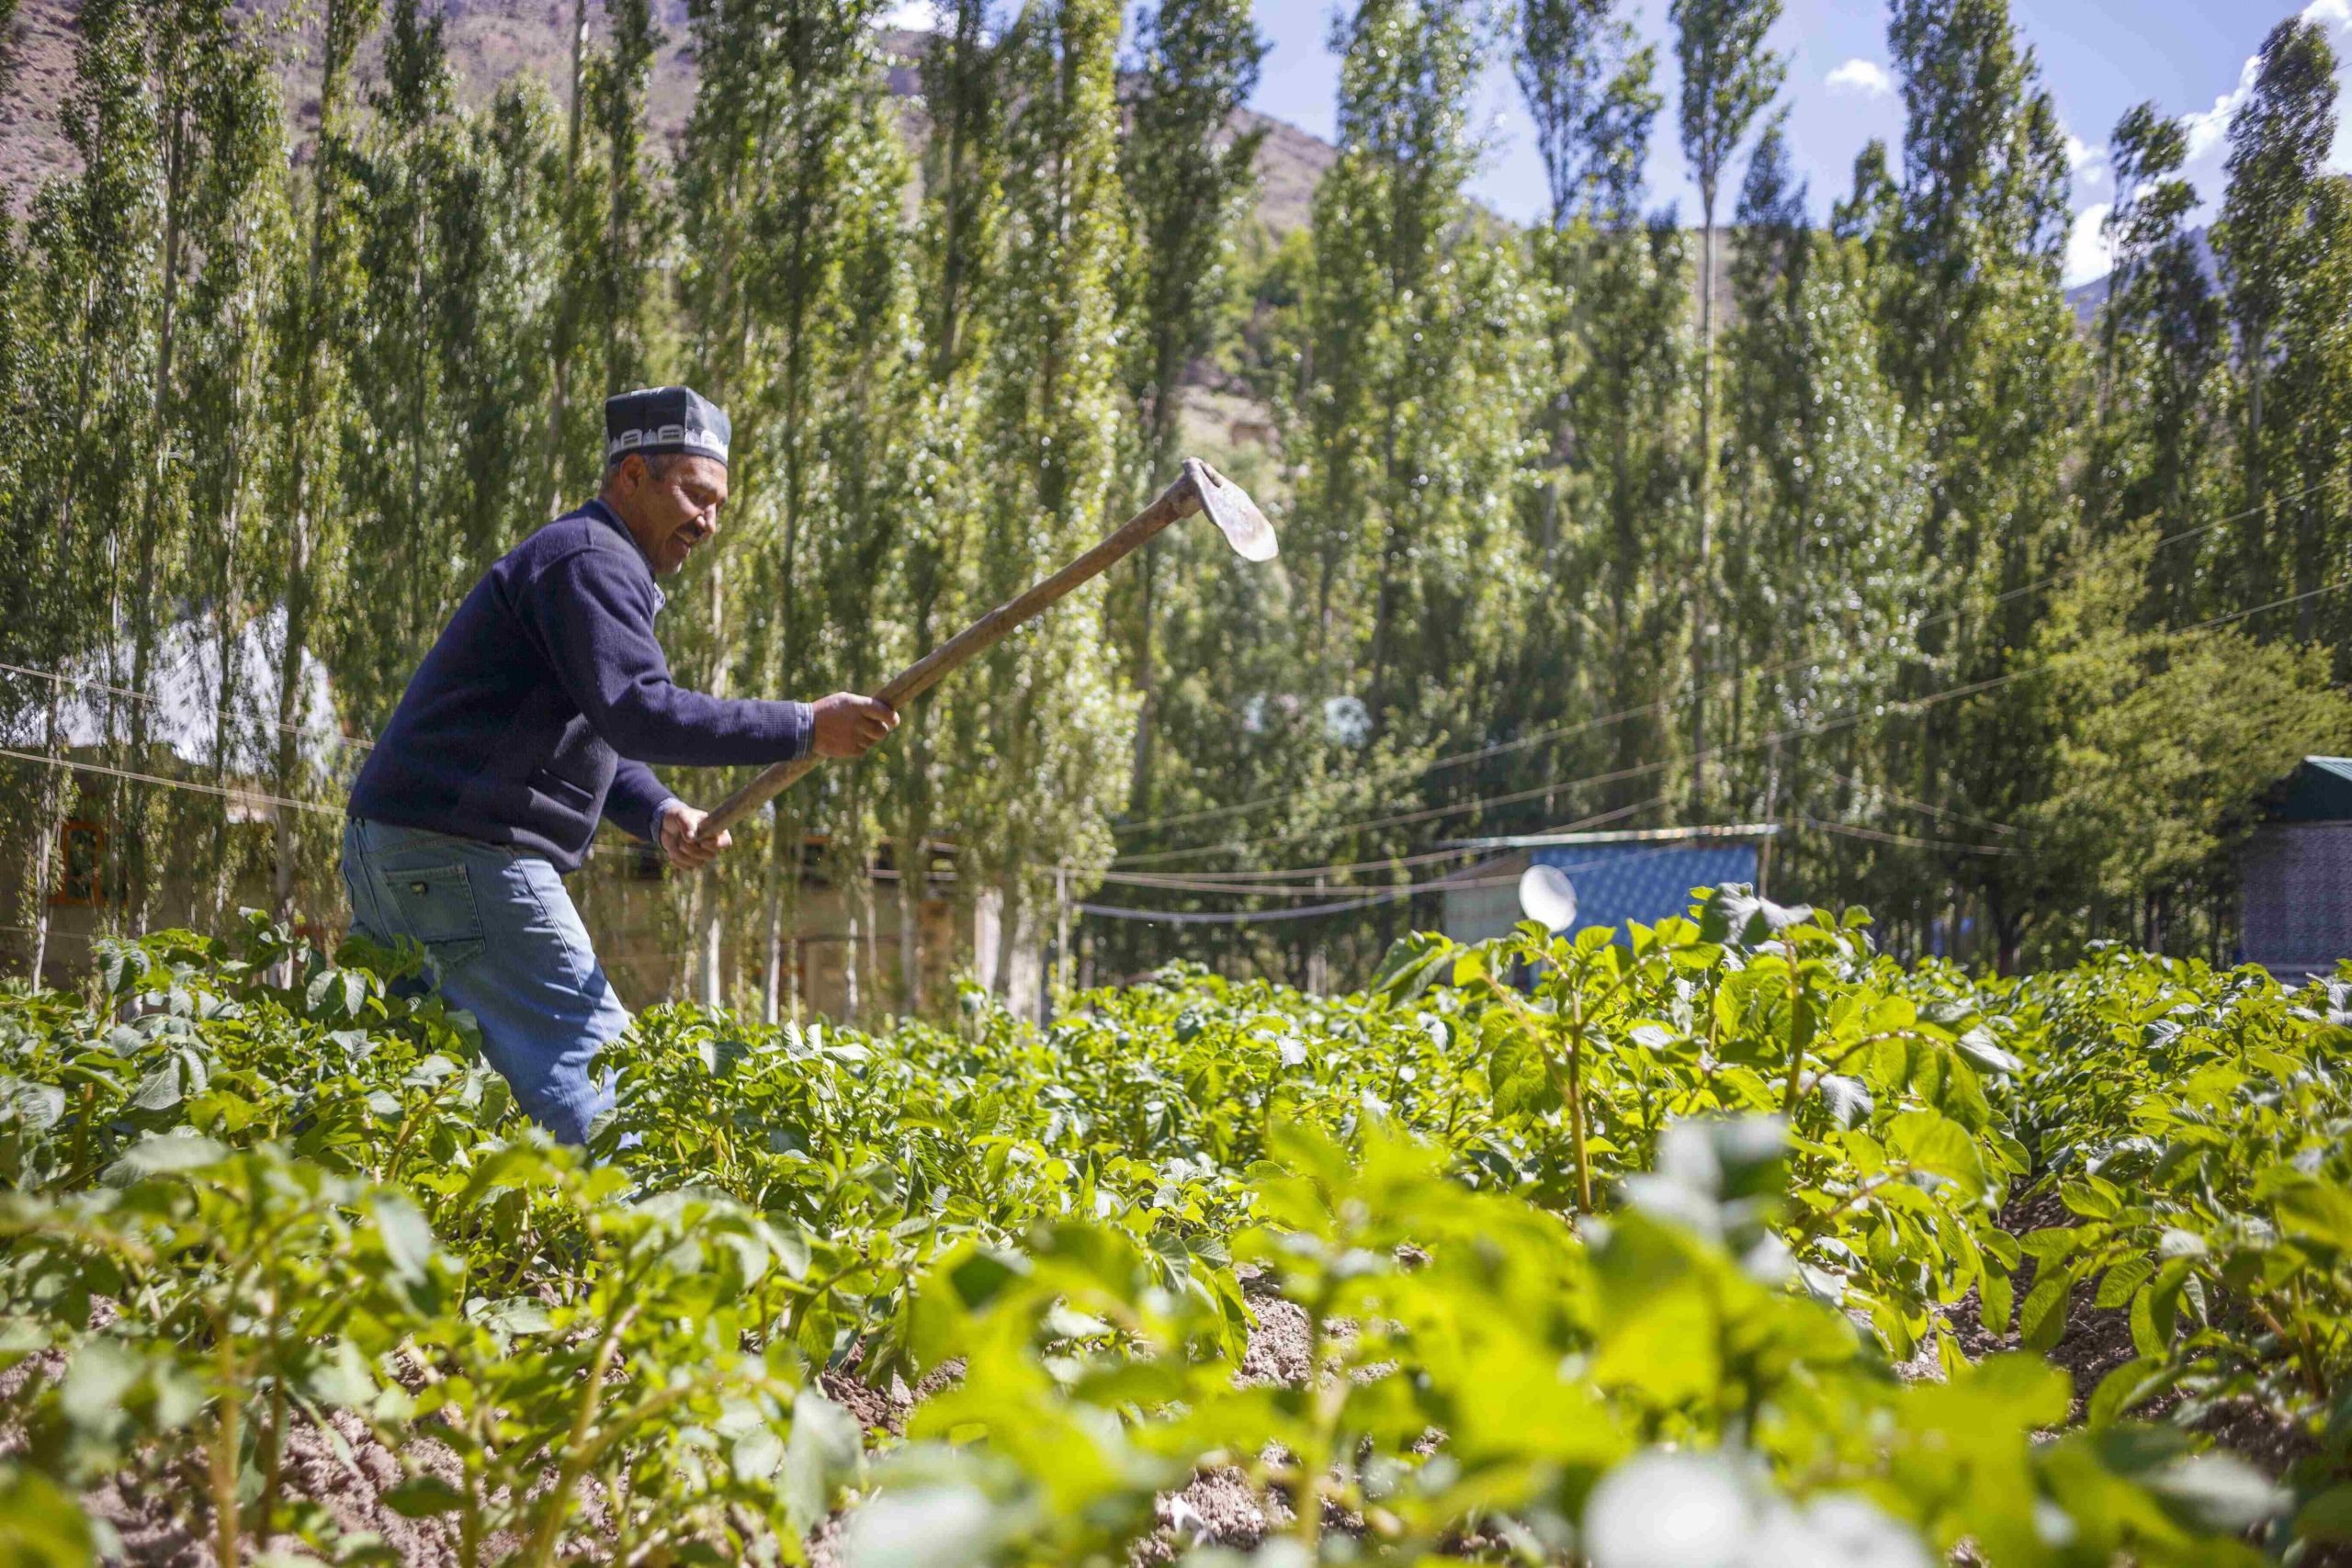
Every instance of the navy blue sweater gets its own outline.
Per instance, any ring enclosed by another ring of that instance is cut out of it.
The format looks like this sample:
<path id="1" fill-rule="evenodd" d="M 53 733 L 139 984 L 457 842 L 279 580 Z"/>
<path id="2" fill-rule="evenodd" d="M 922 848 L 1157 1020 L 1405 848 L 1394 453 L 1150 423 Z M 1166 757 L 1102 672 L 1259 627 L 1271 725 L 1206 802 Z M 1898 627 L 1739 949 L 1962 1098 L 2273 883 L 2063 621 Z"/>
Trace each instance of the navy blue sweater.
<path id="1" fill-rule="evenodd" d="M 767 764 L 801 756 L 811 745 L 812 710 L 802 702 L 718 699 L 675 685 L 653 629 L 663 599 L 646 558 L 616 513 L 598 500 L 540 528 L 494 564 L 466 597 L 413 676 L 353 787 L 350 816 L 505 844 L 543 856 L 567 874 L 582 864 L 600 816 L 642 839 L 655 837 L 657 813 L 670 796 L 647 764 Z"/>

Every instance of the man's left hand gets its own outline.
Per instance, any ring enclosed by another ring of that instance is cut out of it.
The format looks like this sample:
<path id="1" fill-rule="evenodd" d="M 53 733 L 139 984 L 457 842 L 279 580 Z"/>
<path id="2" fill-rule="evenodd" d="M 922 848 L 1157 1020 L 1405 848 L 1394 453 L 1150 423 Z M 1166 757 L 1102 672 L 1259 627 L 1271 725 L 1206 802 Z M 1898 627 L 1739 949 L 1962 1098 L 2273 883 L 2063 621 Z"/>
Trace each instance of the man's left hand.
<path id="1" fill-rule="evenodd" d="M 700 870 L 711 864 L 720 852 L 732 846 L 731 833 L 722 831 L 714 841 L 705 842 L 695 836 L 707 813 L 679 802 L 666 807 L 659 822 L 659 840 L 672 867 L 684 871 Z"/>

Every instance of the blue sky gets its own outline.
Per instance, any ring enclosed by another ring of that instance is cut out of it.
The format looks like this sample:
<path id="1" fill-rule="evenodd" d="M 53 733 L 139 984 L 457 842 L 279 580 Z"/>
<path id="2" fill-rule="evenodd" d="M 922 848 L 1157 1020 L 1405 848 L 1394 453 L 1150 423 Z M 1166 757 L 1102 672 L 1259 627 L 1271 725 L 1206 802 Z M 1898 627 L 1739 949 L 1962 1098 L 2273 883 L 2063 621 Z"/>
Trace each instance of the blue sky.
<path id="1" fill-rule="evenodd" d="M 2105 146 L 2120 113 L 2143 98 L 2190 120 L 2191 176 L 2211 212 L 2222 189 L 2222 134 L 2263 37 L 2280 20 L 2300 11 L 2326 27 L 2337 51 L 2346 101 L 2332 162 L 2352 173 L 2352 0 L 2010 0 L 2023 39 L 2033 49 L 2075 144 L 2074 224 L 2066 271 L 2070 285 L 2108 270 L 2097 230 L 2114 195 Z M 1786 0 L 1773 44 L 1789 55 L 1790 137 L 1798 169 L 1810 182 L 1813 208 L 1821 215 L 1849 187 L 1853 157 L 1872 136 L 1899 148 L 1903 113 L 1890 69 L 1883 5 L 1858 0 Z M 1253 107 L 1328 139 L 1334 135 L 1337 61 L 1329 51 L 1333 0 L 1258 0 L 1258 24 L 1271 46 Z M 1498 62 L 1482 86 L 1476 115 L 1489 145 L 1476 192 L 1493 208 L 1521 221 L 1541 217 L 1546 201 L 1532 132 L 1506 65 Z M 1667 109 L 1660 117 L 1649 166 L 1650 205 L 1675 202 L 1686 221 L 1697 222 L 1700 203 L 1676 141 L 1672 107 L 1678 89 L 1665 0 L 1633 0 L 1630 12 L 1645 38 L 1658 44 Z M 1737 166 L 1719 197 L 1719 219 L 1727 218 L 1737 189 Z M 902 13 L 929 9 L 922 0 L 906 0 Z"/>

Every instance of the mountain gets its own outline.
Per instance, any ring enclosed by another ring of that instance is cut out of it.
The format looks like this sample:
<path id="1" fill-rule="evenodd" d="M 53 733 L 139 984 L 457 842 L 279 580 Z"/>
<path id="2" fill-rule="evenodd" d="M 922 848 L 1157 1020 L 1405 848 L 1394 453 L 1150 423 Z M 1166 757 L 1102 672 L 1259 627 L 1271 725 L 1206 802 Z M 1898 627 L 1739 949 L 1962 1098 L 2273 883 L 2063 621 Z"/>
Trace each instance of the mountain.
<path id="1" fill-rule="evenodd" d="M 0 96 L 0 185 L 11 210 L 21 213 L 42 180 L 72 169 L 74 155 L 61 131 L 57 110 L 72 83 L 78 0 L 23 0 L 14 39 L 18 73 L 11 90 Z M 460 100 L 477 105 L 486 102 L 500 85 L 521 73 L 536 73 L 561 97 L 569 84 L 571 0 L 443 0 L 447 40 Z M 1258 156 L 1259 216 L 1276 238 L 1306 223 L 1314 188 L 1337 154 L 1329 144 L 1288 124 L 1244 109 L 1235 117 L 1236 131 L 1262 127 L 1268 131 Z M 665 152 L 675 144 L 692 109 L 695 73 L 685 0 L 656 0 L 655 11 L 668 37 L 655 65 L 647 105 L 656 144 Z M 315 68 L 306 56 L 313 28 L 285 31 L 279 69 L 291 115 L 306 140 L 316 120 Z M 895 30 L 883 38 L 891 90 L 906 103 L 910 122 L 920 121 L 918 63 L 930 34 Z M 250 7 L 279 15 L 288 0 L 240 0 Z M 601 27 L 602 6 L 592 6 L 592 32 Z M 362 60 L 363 80 L 373 71 L 373 57 Z"/>
<path id="2" fill-rule="evenodd" d="M 2111 276 L 2102 276 L 2066 290 L 2065 298 L 2075 311 L 2079 324 L 2087 330 L 2109 296 Z M 2208 281 L 2217 288 L 2221 287 L 2217 261 L 2211 247 L 2209 229 L 2201 227 L 2190 231 L 2190 238 L 2195 245 L 2199 265 Z"/>

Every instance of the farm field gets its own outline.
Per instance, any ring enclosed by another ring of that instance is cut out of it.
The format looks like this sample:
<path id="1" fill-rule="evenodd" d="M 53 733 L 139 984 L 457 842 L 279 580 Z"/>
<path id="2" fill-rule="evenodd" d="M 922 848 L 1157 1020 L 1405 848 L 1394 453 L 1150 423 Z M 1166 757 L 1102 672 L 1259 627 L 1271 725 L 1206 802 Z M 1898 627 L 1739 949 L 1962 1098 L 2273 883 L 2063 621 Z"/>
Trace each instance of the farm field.
<path id="1" fill-rule="evenodd" d="M 220 940 L 171 932 L 100 952 L 97 1001 L 12 990 L 0 1012 L 0 1561 L 964 1563 L 1486 1562 L 1653 1565 L 2324 1562 L 2352 1532 L 2346 993 L 2104 948 L 2076 968 L 2013 983 L 1878 955 L 1864 918 L 1782 908 L 1725 888 L 1652 930 L 1398 944 L 1368 993 L 1326 999 L 1179 967 L 1124 990 L 1082 994 L 1042 1033 L 971 991 L 956 1029 L 763 1028 L 684 1008 L 653 1010 L 612 1055 L 619 1101 L 583 1159 L 522 1122 L 460 1014 L 387 989 L 415 957 L 300 948 L 261 919 Z"/>

